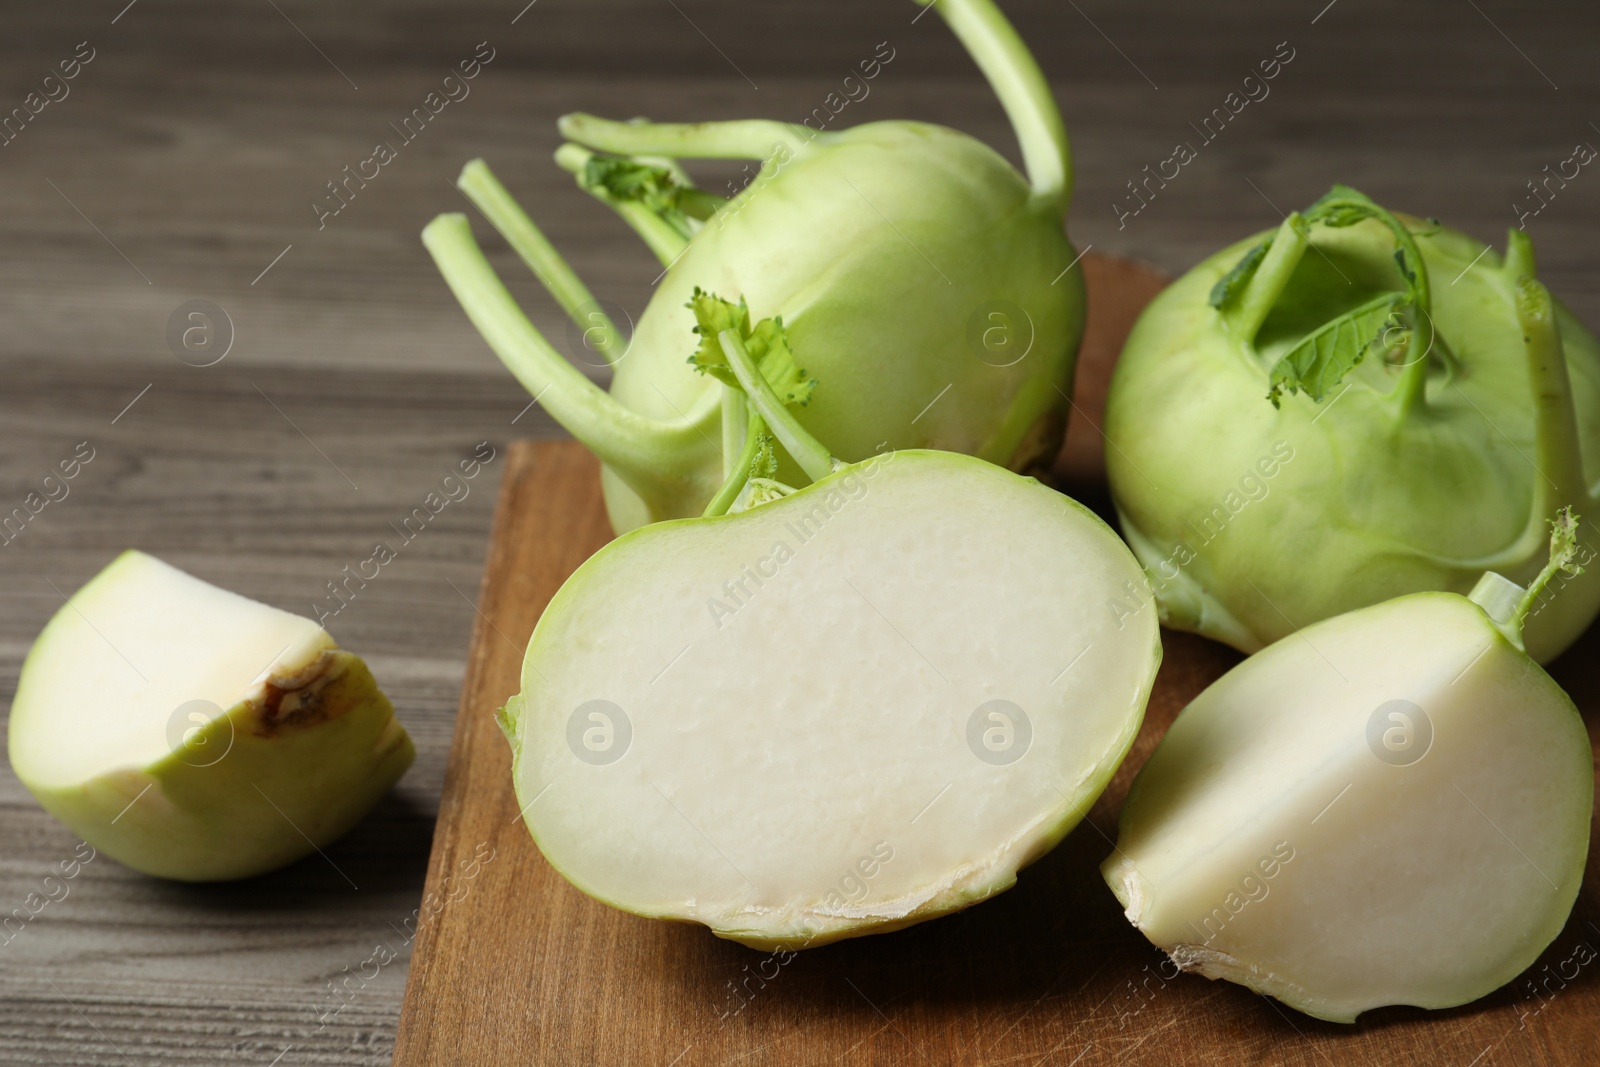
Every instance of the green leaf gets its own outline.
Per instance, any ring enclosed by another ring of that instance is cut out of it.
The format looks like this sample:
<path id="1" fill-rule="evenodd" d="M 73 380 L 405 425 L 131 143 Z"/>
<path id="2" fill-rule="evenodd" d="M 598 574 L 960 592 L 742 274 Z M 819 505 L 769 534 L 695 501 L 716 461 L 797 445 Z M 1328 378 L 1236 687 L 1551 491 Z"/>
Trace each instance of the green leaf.
<path id="1" fill-rule="evenodd" d="M 763 376 L 769 381 L 780 398 L 788 405 L 806 405 L 816 386 L 816 379 L 809 378 L 804 370 L 797 365 L 793 353 L 788 344 L 781 317 L 761 320 L 752 331 L 749 347 L 758 360 Z"/>
<path id="2" fill-rule="evenodd" d="M 602 192 L 615 201 L 638 201 L 660 217 L 686 238 L 692 236 L 689 218 L 683 209 L 682 202 L 686 190 L 667 168 L 641 162 L 627 157 L 595 154 L 587 160 L 578 179 L 585 190 Z"/>
<path id="3" fill-rule="evenodd" d="M 730 387 L 739 388 L 738 380 L 728 363 L 718 339 L 723 330 L 735 328 L 744 339 L 749 337 L 748 309 L 742 297 L 737 306 L 697 287 L 687 305 L 694 313 L 697 325 L 693 329 L 701 340 L 688 361 L 700 372 L 709 374 Z M 759 362 L 760 357 L 752 346 L 748 346 L 753 358 Z"/>
<path id="4" fill-rule="evenodd" d="M 1277 407 L 1284 392 L 1302 392 L 1319 402 L 1377 345 L 1390 346 L 1391 316 L 1405 314 L 1407 331 L 1417 327 L 1416 313 L 1427 314 L 1431 301 L 1425 270 L 1412 233 L 1402 221 L 1356 189 L 1338 184 L 1303 213 L 1307 223 L 1336 228 L 1348 227 L 1369 219 L 1378 219 L 1396 235 L 1395 261 L 1406 287 L 1404 291 L 1382 294 L 1326 323 L 1301 340 L 1278 360 L 1272 370 L 1268 399 Z"/>
<path id="5" fill-rule="evenodd" d="M 1330 321 L 1308 335 L 1281 357 L 1273 368 L 1268 398 L 1277 407 L 1285 390 L 1291 393 L 1303 391 L 1314 401 L 1320 401 L 1364 358 L 1368 350 L 1386 335 L 1391 315 L 1411 305 L 1409 294 L 1385 293 Z"/>
<path id="6" fill-rule="evenodd" d="M 694 311 L 700 343 L 688 361 L 700 372 L 710 374 L 725 384 L 738 389 L 739 384 L 718 339 L 723 330 L 737 330 L 751 357 L 784 405 L 806 404 L 817 384 L 796 362 L 788 343 L 781 317 L 764 319 L 750 326 L 748 309 L 742 297 L 737 306 L 697 287 L 688 306 Z"/>
<path id="7" fill-rule="evenodd" d="M 1267 240 L 1251 248 L 1239 262 L 1215 284 L 1210 293 L 1209 302 L 1213 308 L 1221 309 L 1241 292 L 1245 289 L 1271 247 L 1272 239 Z"/>

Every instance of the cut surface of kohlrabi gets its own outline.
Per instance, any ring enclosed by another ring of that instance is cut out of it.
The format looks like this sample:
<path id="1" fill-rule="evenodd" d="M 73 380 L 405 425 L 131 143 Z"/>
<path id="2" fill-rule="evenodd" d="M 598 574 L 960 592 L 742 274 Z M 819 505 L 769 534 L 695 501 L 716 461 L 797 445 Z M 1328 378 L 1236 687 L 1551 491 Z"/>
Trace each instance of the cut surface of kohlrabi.
<path id="1" fill-rule="evenodd" d="M 1498 575 L 1488 575 L 1472 599 L 1449 593 L 1413 594 L 1318 623 L 1268 647 L 1229 672 L 1184 709 L 1136 779 L 1123 811 L 1119 845 L 1102 870 L 1133 924 L 1184 969 L 1237 982 L 1319 1018 L 1348 1022 L 1369 1008 L 1399 1004 L 1441 1009 L 1474 1000 L 1517 977 L 1561 931 L 1579 889 L 1589 842 L 1594 770 L 1586 729 L 1569 697 L 1521 650 L 1520 627 L 1533 598 Z"/>
<path id="2" fill-rule="evenodd" d="M 69 599 L 42 632 L 24 664 L 9 721 L 9 753 L 16 774 L 43 806 L 94 847 L 134 869 L 180 880 L 216 880 L 248 876 L 280 867 L 343 835 L 393 784 L 413 760 L 412 744 L 362 660 L 337 646 L 315 622 L 209 585 L 140 551 L 125 552 Z"/>
<path id="3" fill-rule="evenodd" d="M 607 903 L 641 915 L 699 923 L 750 946 L 798 948 L 905 926 L 973 904 L 1013 885 L 1018 870 L 1053 847 L 1085 814 L 1127 751 L 1138 729 L 1160 655 L 1153 599 L 1133 557 L 1101 519 L 1055 491 L 977 458 L 908 450 L 841 467 L 802 490 L 732 515 L 658 523 L 619 538 L 580 568 L 550 603 L 527 648 L 522 684 L 501 720 L 514 747 L 516 790 L 527 824 L 548 860 L 577 887 Z"/>

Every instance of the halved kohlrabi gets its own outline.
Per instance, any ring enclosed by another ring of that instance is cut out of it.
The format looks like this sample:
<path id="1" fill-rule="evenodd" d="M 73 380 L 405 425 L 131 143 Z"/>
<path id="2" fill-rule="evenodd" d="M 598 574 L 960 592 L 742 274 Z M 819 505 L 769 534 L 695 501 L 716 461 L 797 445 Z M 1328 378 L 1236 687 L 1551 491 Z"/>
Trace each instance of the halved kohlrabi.
<path id="1" fill-rule="evenodd" d="M 1415 593 L 1312 625 L 1254 655 L 1207 689 L 1182 712 L 1136 779 L 1123 812 L 1120 839 L 1102 871 L 1133 924 L 1184 969 L 1237 982 L 1317 1017 L 1347 1023 L 1369 1008 L 1399 1004 L 1441 1009 L 1477 999 L 1518 976 L 1562 930 L 1584 875 L 1593 800 L 1594 766 L 1585 727 L 1570 698 L 1522 649 L 1521 627 L 1544 585 L 1574 555 L 1574 519 L 1565 511 L 1558 520 L 1552 562 L 1529 592 L 1494 573 L 1486 575 L 1470 598 L 1448 593 Z"/>
<path id="2" fill-rule="evenodd" d="M 654 524 L 614 540 L 573 574 L 544 612 L 526 652 L 521 689 L 501 717 L 515 755 L 515 788 L 527 825 L 550 863 L 585 893 L 639 915 L 696 922 L 750 946 L 797 948 L 905 926 L 974 904 L 1014 884 L 1018 870 L 1048 851 L 1082 818 L 1121 761 L 1138 729 L 1160 655 L 1153 598 L 1133 556 L 1097 516 L 1043 485 L 972 457 L 929 451 L 892 452 L 851 465 L 838 464 L 801 428 L 761 374 L 781 362 L 781 330 L 720 313 L 703 294 L 695 302 L 704 338 L 700 366 L 721 360 L 753 398 L 752 441 L 766 422 L 816 481 L 797 492 L 754 476 L 729 514 Z M 728 483 L 744 484 L 752 454 L 772 454 L 761 441 Z M 765 337 L 761 373 L 745 348 Z"/>
<path id="3" fill-rule="evenodd" d="M 340 649 L 316 623 L 207 584 L 144 553 L 128 550 L 69 599 L 42 632 L 24 665 L 9 719 L 9 753 L 17 776 L 44 807 L 95 848 L 140 871 L 179 880 L 203 881 L 245 877 L 281 867 L 332 841 L 353 826 L 410 766 L 412 743 L 361 658 Z"/>

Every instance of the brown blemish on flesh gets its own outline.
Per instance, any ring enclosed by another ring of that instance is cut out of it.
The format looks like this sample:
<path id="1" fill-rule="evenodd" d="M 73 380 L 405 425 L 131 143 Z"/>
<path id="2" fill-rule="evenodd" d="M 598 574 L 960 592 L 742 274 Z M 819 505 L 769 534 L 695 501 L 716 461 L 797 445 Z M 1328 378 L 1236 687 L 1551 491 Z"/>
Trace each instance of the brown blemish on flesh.
<path id="1" fill-rule="evenodd" d="M 335 658 L 331 651 L 323 651 L 309 669 L 291 678 L 269 679 L 263 682 L 261 696 L 252 701 L 256 710 L 253 733 L 261 737 L 272 737 L 285 728 L 315 725 L 333 718 L 341 709 L 335 709 L 332 715 L 326 698 L 328 685 L 336 676 L 333 670 Z"/>

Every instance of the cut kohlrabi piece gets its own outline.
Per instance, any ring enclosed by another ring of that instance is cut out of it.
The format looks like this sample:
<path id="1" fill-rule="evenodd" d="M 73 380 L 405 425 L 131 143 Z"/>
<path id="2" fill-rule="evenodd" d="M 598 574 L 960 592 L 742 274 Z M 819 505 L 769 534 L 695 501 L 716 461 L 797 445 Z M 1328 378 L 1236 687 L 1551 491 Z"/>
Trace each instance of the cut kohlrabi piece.
<path id="1" fill-rule="evenodd" d="M 1600 342 L 1539 284 L 1532 243 L 1513 228 L 1504 255 L 1458 231 L 1386 210 L 1355 190 L 1339 185 L 1301 215 L 1212 257 L 1177 281 L 1142 313 L 1117 364 L 1106 401 L 1107 473 L 1125 534 L 1150 575 L 1164 621 L 1252 652 L 1305 625 L 1415 591 L 1467 592 L 1490 569 L 1525 585 L 1544 565 L 1547 526 L 1558 508 L 1571 504 L 1587 514 L 1600 470 Z M 1526 648 L 1537 662 L 1548 662 L 1570 645 L 1600 612 L 1600 567 L 1592 567 L 1528 619 Z M 1600 539 L 1591 517 L 1580 536 L 1580 562 L 1594 558 Z"/>
<path id="2" fill-rule="evenodd" d="M 1471 598 L 1445 593 L 1413 594 L 1323 621 L 1278 642 L 1234 668 L 1186 707 L 1136 778 L 1123 811 L 1119 844 L 1102 869 L 1132 923 L 1184 969 L 1237 982 L 1317 1017 L 1346 1023 L 1368 1008 L 1400 1004 L 1440 1009 L 1474 1000 L 1516 978 L 1561 931 L 1585 871 L 1595 771 L 1586 729 L 1570 698 L 1522 649 L 1521 628 L 1540 591 L 1574 555 L 1574 519 L 1565 510 L 1557 520 L 1551 563 L 1528 591 L 1495 574 L 1486 574 Z"/>
<path id="3" fill-rule="evenodd" d="M 314 622 L 207 584 L 144 553 L 128 550 L 69 599 L 42 632 L 24 664 L 9 722 L 9 753 L 17 776 L 44 807 L 95 848 L 142 872 L 185 881 L 233 879 L 274 870 L 331 842 L 358 822 L 413 762 L 413 746 L 361 658 L 343 650 Z"/>
<path id="4" fill-rule="evenodd" d="M 910 450 L 839 465 L 799 425 L 763 373 L 785 364 L 780 332 L 702 294 L 694 302 L 704 341 L 695 363 L 738 380 L 758 413 L 732 481 L 749 480 L 742 492 L 717 497 L 732 513 L 653 524 L 615 540 L 576 571 L 546 608 L 527 649 L 521 689 L 501 717 L 514 751 L 516 793 L 527 825 L 549 862 L 582 891 L 637 915 L 694 922 L 751 946 L 799 948 L 910 925 L 978 902 L 1013 885 L 1019 870 L 1048 851 L 1086 814 L 1135 738 L 1160 656 L 1154 601 L 1131 553 L 1097 516 L 1047 487 L 971 456 Z M 816 480 L 797 492 L 767 479 L 773 464 L 762 421 Z M 760 373 L 746 345 L 765 337 Z"/>

